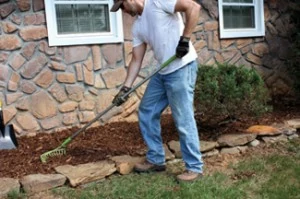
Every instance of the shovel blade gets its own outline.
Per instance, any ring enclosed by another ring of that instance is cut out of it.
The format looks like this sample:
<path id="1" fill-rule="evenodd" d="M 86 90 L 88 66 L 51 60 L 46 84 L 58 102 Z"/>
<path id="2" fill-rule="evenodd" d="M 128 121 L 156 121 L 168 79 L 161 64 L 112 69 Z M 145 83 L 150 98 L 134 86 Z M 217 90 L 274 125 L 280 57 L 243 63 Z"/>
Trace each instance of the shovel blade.
<path id="1" fill-rule="evenodd" d="M 13 125 L 5 125 L 1 132 L 0 133 L 0 150 L 5 149 L 15 149 L 18 145 L 14 130 Z"/>

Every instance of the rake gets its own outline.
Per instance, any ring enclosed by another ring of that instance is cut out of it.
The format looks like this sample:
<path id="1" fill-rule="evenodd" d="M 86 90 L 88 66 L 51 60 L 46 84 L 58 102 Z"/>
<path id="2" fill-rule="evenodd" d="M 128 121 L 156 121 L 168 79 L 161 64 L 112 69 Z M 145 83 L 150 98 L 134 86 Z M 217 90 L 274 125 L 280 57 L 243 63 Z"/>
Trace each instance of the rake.
<path id="1" fill-rule="evenodd" d="M 40 158 L 41 162 L 46 163 L 49 157 L 61 156 L 66 154 L 67 150 L 67 145 L 76 137 L 82 132 L 84 131 L 92 124 L 109 111 L 117 105 L 113 103 L 111 105 L 101 112 L 92 120 L 86 124 L 80 129 L 73 134 L 65 140 L 63 142 L 61 145 L 54 149 L 46 152 L 41 155 Z M 125 99 L 133 92 L 139 87 L 143 84 L 153 76 L 161 70 L 167 66 L 176 59 L 176 55 L 174 55 L 171 57 L 166 61 L 150 75 L 144 79 L 122 96 L 120 97 L 124 99 Z"/>

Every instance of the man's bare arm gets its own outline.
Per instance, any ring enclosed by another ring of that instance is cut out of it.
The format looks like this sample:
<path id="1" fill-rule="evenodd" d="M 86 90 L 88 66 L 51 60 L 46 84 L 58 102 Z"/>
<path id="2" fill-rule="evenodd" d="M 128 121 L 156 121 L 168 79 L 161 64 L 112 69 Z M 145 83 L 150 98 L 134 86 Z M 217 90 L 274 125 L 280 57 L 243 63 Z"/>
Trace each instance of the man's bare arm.
<path id="1" fill-rule="evenodd" d="M 126 80 L 125 78 L 124 86 L 128 87 L 132 87 L 133 84 L 139 72 L 142 65 L 142 63 L 146 50 L 147 46 L 144 42 L 143 44 L 133 48 L 132 52 L 132 56 L 127 73 Z"/>
<path id="2" fill-rule="evenodd" d="M 175 11 L 177 12 L 181 12 L 185 13 L 186 21 L 186 22 L 182 37 L 183 36 L 189 38 L 191 37 L 193 31 L 197 24 L 199 20 L 201 7 L 198 3 L 192 0 L 177 0 L 177 2 L 175 6 Z"/>

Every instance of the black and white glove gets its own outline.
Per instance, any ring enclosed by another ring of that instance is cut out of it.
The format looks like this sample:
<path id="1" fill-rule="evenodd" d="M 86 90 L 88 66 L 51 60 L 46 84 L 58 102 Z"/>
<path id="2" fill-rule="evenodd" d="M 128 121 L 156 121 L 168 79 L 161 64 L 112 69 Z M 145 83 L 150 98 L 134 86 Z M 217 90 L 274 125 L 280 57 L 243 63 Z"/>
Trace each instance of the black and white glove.
<path id="1" fill-rule="evenodd" d="M 185 56 L 189 51 L 189 44 L 190 38 L 185 37 L 181 36 L 176 49 L 176 56 L 177 58 L 181 58 Z"/>
<path id="2" fill-rule="evenodd" d="M 117 106 L 119 106 L 123 104 L 129 97 L 129 96 L 128 94 L 125 98 L 124 95 L 132 89 L 129 87 L 123 86 L 118 93 L 114 98 L 112 102 L 114 104 Z"/>

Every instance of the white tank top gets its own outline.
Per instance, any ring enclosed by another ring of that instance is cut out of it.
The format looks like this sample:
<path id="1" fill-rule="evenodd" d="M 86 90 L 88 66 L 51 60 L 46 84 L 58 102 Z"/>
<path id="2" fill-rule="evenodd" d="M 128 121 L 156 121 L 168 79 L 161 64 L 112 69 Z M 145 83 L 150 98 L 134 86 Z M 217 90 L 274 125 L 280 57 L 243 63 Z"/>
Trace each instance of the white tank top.
<path id="1" fill-rule="evenodd" d="M 175 5 L 177 0 L 145 0 L 144 5 L 144 9 L 142 15 L 138 17 L 135 21 L 133 25 L 132 31 L 133 37 L 133 47 L 137 47 L 143 43 L 147 43 L 153 50 L 155 59 L 158 61 L 158 67 L 164 62 L 172 56 L 175 55 L 177 45 L 181 35 L 182 35 L 184 27 L 182 16 L 178 12 L 174 13 Z M 160 74 L 168 74 L 184 66 L 197 58 L 197 54 L 193 46 L 190 41 L 189 53 L 181 59 L 177 59 L 164 69 L 160 71 Z"/>

